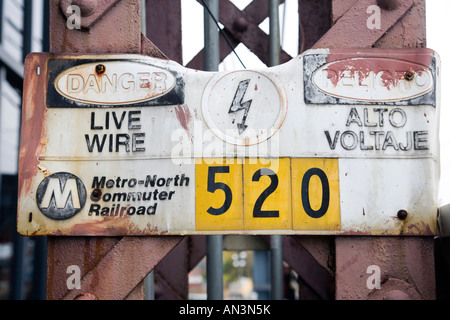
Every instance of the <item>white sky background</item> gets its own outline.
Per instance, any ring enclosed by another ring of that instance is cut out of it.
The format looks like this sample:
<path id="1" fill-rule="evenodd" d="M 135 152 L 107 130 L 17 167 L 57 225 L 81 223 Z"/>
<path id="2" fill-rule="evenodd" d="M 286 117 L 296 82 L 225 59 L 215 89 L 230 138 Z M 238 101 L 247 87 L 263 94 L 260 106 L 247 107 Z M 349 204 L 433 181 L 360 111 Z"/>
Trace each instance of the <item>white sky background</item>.
<path id="1" fill-rule="evenodd" d="M 426 0 L 427 28 L 427 47 L 433 49 L 439 54 L 441 61 L 441 115 L 440 119 L 441 171 L 439 197 L 439 206 L 450 203 L 450 110 L 446 104 L 450 99 L 449 83 L 450 75 L 450 43 L 448 39 L 446 22 L 449 18 L 450 0 Z M 184 61 L 188 62 L 203 46 L 203 9 L 196 0 L 182 0 L 183 19 L 183 34 L 187 39 L 187 35 L 197 34 L 196 41 L 191 36 L 183 46 Z M 286 0 L 286 5 L 280 5 L 280 19 L 283 49 L 292 56 L 297 56 L 298 36 L 298 13 L 297 0 Z M 266 68 L 246 47 L 240 44 L 236 51 L 247 68 Z M 243 69 L 232 53 L 220 66 L 219 70 Z M 252 0 L 232 0 L 239 9 L 244 9 Z M 268 34 L 269 27 L 268 18 L 259 26 Z"/>

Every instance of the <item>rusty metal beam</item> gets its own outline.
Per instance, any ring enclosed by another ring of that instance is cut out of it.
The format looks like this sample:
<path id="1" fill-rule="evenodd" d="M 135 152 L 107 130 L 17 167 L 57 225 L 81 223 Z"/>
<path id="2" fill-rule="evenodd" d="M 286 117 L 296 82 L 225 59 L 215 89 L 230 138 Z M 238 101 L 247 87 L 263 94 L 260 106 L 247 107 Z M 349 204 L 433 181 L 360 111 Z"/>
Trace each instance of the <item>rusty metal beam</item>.
<path id="1" fill-rule="evenodd" d="M 160 263 L 155 267 L 155 300 L 184 300 L 188 299 L 189 288 L 188 283 L 188 273 L 197 266 L 197 264 L 206 256 L 206 236 L 186 236 L 177 247 L 164 257 Z"/>
<path id="2" fill-rule="evenodd" d="M 302 286 L 300 289 L 300 299 L 315 299 L 330 300 L 334 299 L 334 280 L 332 274 L 315 259 L 302 245 L 300 236 L 285 236 L 283 239 L 283 259 L 299 276 Z"/>
<path id="3" fill-rule="evenodd" d="M 433 237 L 353 237 L 335 237 L 335 272 L 336 300 L 375 299 L 435 299 L 436 293 L 433 242 Z M 329 48 L 338 47 L 423 47 L 426 41 L 425 32 L 425 0 L 393 0 L 387 7 L 385 1 L 365 0 L 333 0 L 333 18 L 335 25 L 315 44 L 314 48 L 325 47 Z M 381 5 L 381 28 L 372 30 L 367 27 L 366 22 L 368 17 L 367 8 L 371 5 Z M 378 289 L 367 285 L 372 270 L 379 268 L 381 279 Z"/>
<path id="4" fill-rule="evenodd" d="M 159 48 L 154 45 L 152 41 L 151 41 L 146 37 L 142 35 L 141 40 L 141 54 L 157 58 L 164 59 L 168 59 L 168 58 Z"/>
<path id="5" fill-rule="evenodd" d="M 72 11 L 66 9 L 72 5 L 76 5 L 80 7 L 83 18 L 80 22 L 82 28 L 88 30 L 112 8 L 120 0 L 104 0 L 100 2 L 96 1 L 69 0 L 61 0 L 60 3 L 61 10 L 66 17 L 67 18 L 71 17 Z"/>
<path id="6" fill-rule="evenodd" d="M 425 0 L 415 0 L 414 4 L 404 16 L 386 33 L 372 46 L 377 47 L 391 47 L 398 48 L 402 47 L 415 48 L 413 47 L 422 48 L 426 47 L 426 32 L 425 5 Z M 334 23 L 353 6 L 357 3 L 358 0 L 340 0 L 342 1 L 332 3 L 332 21 Z M 396 1 L 377 0 L 377 4 L 381 4 L 384 10 L 395 8 Z"/>
<path id="7" fill-rule="evenodd" d="M 188 300 L 188 287 L 189 259 L 188 250 L 189 242 L 188 237 L 185 237 L 176 248 L 162 259 L 155 269 L 155 300 Z"/>
<path id="8" fill-rule="evenodd" d="M 189 253 L 190 257 L 189 262 L 189 271 L 190 271 L 195 268 L 200 261 L 201 261 L 206 254 L 206 236 L 190 236 L 189 239 Z"/>
<path id="9" fill-rule="evenodd" d="M 114 6 L 109 9 L 106 14 L 91 27 L 89 32 L 85 32 L 77 29 L 69 29 L 67 26 L 67 19 L 60 6 L 60 0 L 50 0 L 50 52 L 55 53 L 140 53 L 141 35 L 140 12 L 140 2 L 136 0 L 132 1 L 127 1 L 121 0 Z M 90 1 L 79 1 L 82 14 L 84 10 L 82 4 L 88 4 Z M 86 17 L 81 14 L 81 22 Z"/>
<path id="10" fill-rule="evenodd" d="M 144 299 L 143 279 L 165 255 L 166 256 L 184 237 L 144 237 L 140 238 L 126 237 L 48 237 L 47 274 L 47 299 Z M 50 7 L 50 52 L 55 53 L 127 53 L 146 54 L 161 58 L 166 58 L 164 54 L 149 40 L 141 36 L 140 2 L 123 0 L 117 2 L 115 6 L 109 8 L 106 14 L 92 25 L 89 32 L 66 28 L 66 17 L 62 12 L 60 5 L 60 0 L 51 0 Z M 81 272 L 81 289 L 68 290 L 66 283 L 68 275 L 67 268 L 71 266 L 77 266 Z M 81 6 L 90 2 L 79 2 L 82 12 L 88 9 Z"/>
<path id="11" fill-rule="evenodd" d="M 368 7 L 372 5 L 377 5 L 377 0 L 361 0 L 356 2 L 339 18 L 331 29 L 321 38 L 314 44 L 313 48 L 362 48 L 373 47 L 376 42 L 409 11 L 414 4 L 414 0 L 405 0 L 399 1 L 397 6 L 388 10 L 382 9 L 382 22 L 379 29 L 371 29 L 367 28 L 367 20 L 369 16 L 367 12 Z"/>
<path id="12" fill-rule="evenodd" d="M 167 0 L 163 1 L 157 0 L 146 0 L 146 27 L 147 32 L 146 36 L 163 52 L 172 60 L 176 61 L 181 64 L 183 63 L 182 58 L 182 39 L 181 16 L 181 0 Z"/>
<path id="13" fill-rule="evenodd" d="M 298 0 L 299 22 L 299 54 L 310 48 L 332 27 L 332 19 L 331 0 Z"/>
<path id="14" fill-rule="evenodd" d="M 68 300 L 73 300 L 83 296 L 89 296 L 94 297 L 99 300 L 121 300 L 126 299 L 129 295 L 142 281 L 145 277 L 161 260 L 165 256 L 182 240 L 182 237 L 124 237 L 107 252 L 92 269 L 87 271 L 81 279 L 81 290 L 71 290 L 64 294 L 63 299 Z M 139 290 L 144 289 L 140 285 Z"/>
<path id="15" fill-rule="evenodd" d="M 385 34 L 375 43 L 374 47 L 399 48 L 426 48 L 426 7 L 425 0 L 414 0 L 414 4 L 402 18 Z"/>
<path id="16" fill-rule="evenodd" d="M 394 300 L 398 299 L 407 300 L 435 300 L 435 285 L 433 243 L 430 238 L 422 237 L 337 237 L 336 242 L 336 299 L 343 300 Z M 367 280 L 373 273 L 372 269 L 367 269 L 371 266 L 378 267 L 381 275 L 380 289 L 373 289 L 367 286 Z"/>
<path id="17" fill-rule="evenodd" d="M 262 62 L 269 66 L 270 65 L 269 40 L 269 36 L 260 29 L 257 23 L 256 23 L 248 16 L 228 0 L 222 0 L 219 2 L 220 12 L 220 22 L 230 31 L 231 31 L 236 39 L 246 45 L 251 51 L 257 55 Z M 286 62 L 292 59 L 284 50 L 281 50 L 280 55 L 280 63 Z M 235 27 L 240 25 L 240 27 Z"/>
<path id="18" fill-rule="evenodd" d="M 219 0 L 219 20 L 225 27 L 224 31 L 232 45 L 232 49 L 222 35 L 220 38 L 220 57 L 221 61 L 227 56 L 241 43 L 247 46 L 255 55 L 259 57 L 262 62 L 269 66 L 269 36 L 259 28 L 259 24 L 267 18 L 269 11 L 269 1 L 252 1 L 242 12 L 232 3 L 228 0 Z M 190 62 L 185 65 L 189 68 L 198 69 L 203 69 L 203 48 Z M 281 52 L 281 63 L 287 62 L 292 58 L 283 49 Z M 283 0 L 279 3 L 285 2 Z"/>

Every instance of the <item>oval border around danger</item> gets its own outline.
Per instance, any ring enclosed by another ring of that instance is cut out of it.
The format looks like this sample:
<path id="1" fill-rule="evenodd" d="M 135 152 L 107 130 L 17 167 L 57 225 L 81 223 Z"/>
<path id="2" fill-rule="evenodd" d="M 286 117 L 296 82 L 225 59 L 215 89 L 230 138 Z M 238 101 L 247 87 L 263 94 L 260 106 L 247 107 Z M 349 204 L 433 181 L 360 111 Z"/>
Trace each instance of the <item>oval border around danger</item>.
<path id="1" fill-rule="evenodd" d="M 169 93 L 177 84 L 177 79 L 173 73 L 167 70 L 152 65 L 131 61 L 99 61 L 97 62 L 78 65 L 63 71 L 56 78 L 54 82 L 54 86 L 57 92 L 65 98 L 83 103 L 95 105 L 129 105 L 153 100 L 161 97 Z M 102 72 L 97 72 L 96 66 L 103 66 Z"/>
<path id="2" fill-rule="evenodd" d="M 351 58 L 331 62 L 326 64 L 315 70 L 312 76 L 312 83 L 317 89 L 323 93 L 334 97 L 354 100 L 358 101 L 377 102 L 392 102 L 412 99 L 426 94 L 433 90 L 434 86 L 434 80 L 433 75 L 429 68 L 423 65 L 404 60 L 387 58 Z M 410 78 L 406 75 L 409 74 Z"/>

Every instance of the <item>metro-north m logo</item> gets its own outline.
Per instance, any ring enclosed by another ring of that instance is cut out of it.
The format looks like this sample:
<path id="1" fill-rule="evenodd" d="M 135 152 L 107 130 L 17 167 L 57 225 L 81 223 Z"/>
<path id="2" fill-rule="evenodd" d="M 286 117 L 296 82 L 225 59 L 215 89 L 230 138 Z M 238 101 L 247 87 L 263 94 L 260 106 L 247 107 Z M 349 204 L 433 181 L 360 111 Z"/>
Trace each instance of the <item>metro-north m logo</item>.
<path id="1" fill-rule="evenodd" d="M 61 192 L 60 181 L 58 178 L 50 178 L 49 182 L 42 201 L 40 205 L 41 208 L 46 209 L 50 207 L 51 200 L 55 199 L 57 209 L 64 209 L 67 205 L 67 204 L 71 195 L 72 207 L 75 209 L 81 209 L 77 187 L 76 179 L 67 179 L 63 190 Z"/>
<path id="2" fill-rule="evenodd" d="M 71 218 L 75 215 L 84 207 L 86 200 L 86 190 L 84 185 L 79 178 L 69 173 L 55 173 L 42 181 L 37 190 L 37 195 L 36 199 L 39 208 L 44 215 L 55 220 L 63 220 Z"/>

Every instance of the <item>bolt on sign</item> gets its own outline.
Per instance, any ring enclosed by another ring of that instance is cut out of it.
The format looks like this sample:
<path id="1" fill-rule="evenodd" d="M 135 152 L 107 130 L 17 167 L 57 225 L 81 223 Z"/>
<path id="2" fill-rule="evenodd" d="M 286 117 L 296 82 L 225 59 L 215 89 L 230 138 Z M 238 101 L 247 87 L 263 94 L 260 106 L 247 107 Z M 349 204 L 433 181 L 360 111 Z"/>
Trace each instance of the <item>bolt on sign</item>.
<path id="1" fill-rule="evenodd" d="M 267 69 L 224 72 L 204 72 L 185 68 L 174 62 L 137 55 L 55 55 L 43 53 L 31 54 L 26 58 L 19 175 L 18 230 L 23 235 L 90 235 L 94 236 L 216 234 L 432 235 L 437 233 L 437 189 L 439 177 L 439 59 L 431 49 L 381 49 L 359 50 L 316 49 L 308 51 L 285 64 Z"/>

